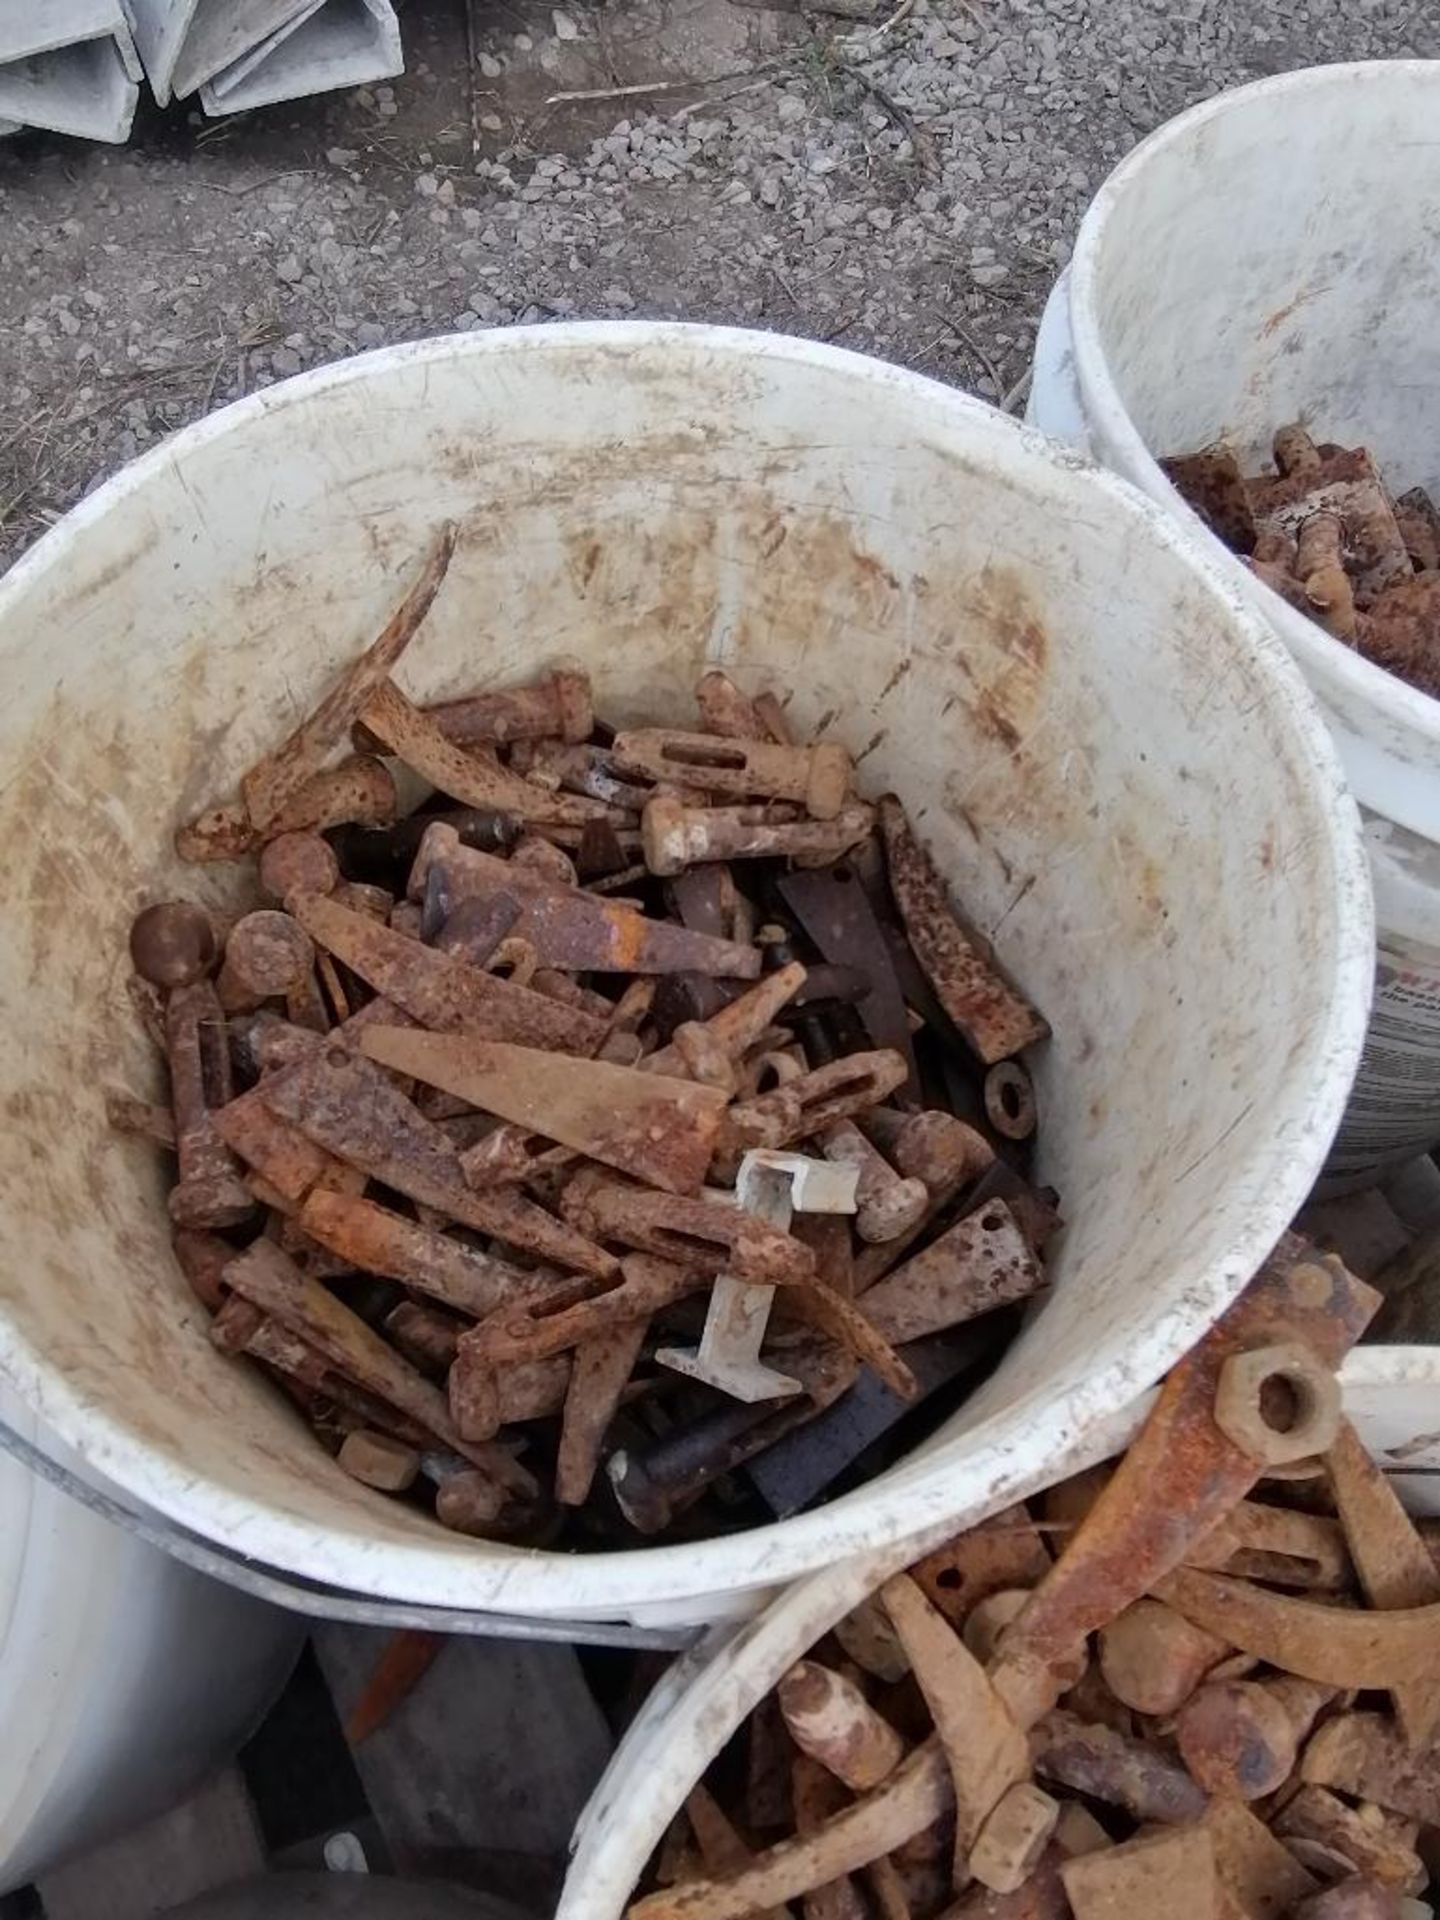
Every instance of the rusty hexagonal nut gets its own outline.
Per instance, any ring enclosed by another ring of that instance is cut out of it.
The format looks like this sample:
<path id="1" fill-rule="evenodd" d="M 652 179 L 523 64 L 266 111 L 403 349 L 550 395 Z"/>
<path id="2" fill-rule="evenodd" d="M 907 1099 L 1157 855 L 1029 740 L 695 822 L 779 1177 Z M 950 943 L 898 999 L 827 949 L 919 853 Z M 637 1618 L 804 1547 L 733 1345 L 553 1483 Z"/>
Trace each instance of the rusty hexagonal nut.
<path id="1" fill-rule="evenodd" d="M 1274 1344 L 1229 1357 L 1222 1366 L 1215 1396 L 1214 1419 L 1224 1434 L 1254 1461 L 1267 1465 L 1283 1464 L 1327 1450 L 1337 1434 L 1341 1408 L 1340 1388 L 1335 1374 L 1299 1345 Z"/>

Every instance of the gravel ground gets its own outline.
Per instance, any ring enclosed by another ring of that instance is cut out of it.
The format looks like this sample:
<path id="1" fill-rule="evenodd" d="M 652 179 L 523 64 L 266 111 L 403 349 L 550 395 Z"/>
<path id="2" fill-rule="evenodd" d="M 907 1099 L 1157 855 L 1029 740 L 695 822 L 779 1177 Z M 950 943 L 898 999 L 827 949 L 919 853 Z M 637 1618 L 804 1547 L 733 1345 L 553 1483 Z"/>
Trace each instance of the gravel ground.
<path id="1" fill-rule="evenodd" d="M 595 8 L 500 0 L 416 0 L 403 16 L 410 70 L 400 82 L 215 123 L 181 109 L 142 116 L 130 148 L 116 151 L 29 133 L 0 143 L 0 566 L 12 559 L 88 487 L 172 429 L 240 394 L 341 354 L 433 333 L 570 316 L 671 316 L 758 324 L 870 350 L 1017 406 L 1041 307 L 1091 193 L 1115 160 L 1153 126 L 1220 87 L 1291 67 L 1338 59 L 1440 54 L 1440 16 L 1431 0 L 1302 0 L 1278 12 L 1262 0 L 919 0 L 865 21 L 716 0 L 620 0 Z"/>

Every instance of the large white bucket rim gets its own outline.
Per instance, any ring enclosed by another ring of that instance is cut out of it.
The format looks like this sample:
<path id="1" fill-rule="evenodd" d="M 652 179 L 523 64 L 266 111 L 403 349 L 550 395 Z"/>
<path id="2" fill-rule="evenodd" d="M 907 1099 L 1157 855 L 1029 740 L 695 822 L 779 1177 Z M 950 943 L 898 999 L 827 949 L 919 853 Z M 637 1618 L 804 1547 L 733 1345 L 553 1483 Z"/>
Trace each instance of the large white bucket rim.
<path id="1" fill-rule="evenodd" d="M 1165 500 L 1193 528 L 1198 524 L 1187 503 L 1170 483 L 1129 415 L 1102 347 L 1099 297 L 1100 258 L 1112 217 L 1155 158 L 1241 106 L 1337 91 L 1348 95 L 1355 86 L 1381 85 L 1400 77 L 1434 88 L 1440 119 L 1440 61 L 1396 60 L 1329 64 L 1276 75 L 1224 91 L 1165 122 L 1125 156 L 1101 184 L 1082 220 L 1069 268 L 1069 306 L 1074 364 L 1086 419 L 1155 498 Z M 1293 652 L 1322 688 L 1331 687 L 1345 697 L 1347 718 L 1367 706 L 1379 716 L 1389 734 L 1409 742 L 1409 759 L 1440 768 L 1440 700 L 1419 690 L 1331 636 L 1256 579 L 1249 582 Z"/>
<path id="2" fill-rule="evenodd" d="M 1033 1395 L 979 1424 L 964 1437 L 968 1499 L 956 1497 L 953 1459 L 933 1446 L 871 1483 L 807 1514 L 705 1542 L 573 1555 L 487 1543 L 485 1557 L 467 1555 L 465 1539 L 438 1530 L 435 1546 L 382 1547 L 358 1528 L 329 1530 L 344 1552 L 348 1591 L 429 1605 L 598 1620 L 646 1613 L 661 1604 L 774 1586 L 916 1534 L 963 1511 L 977 1522 L 972 1489 L 985 1487 L 984 1512 L 993 1511 L 1044 1485 L 1057 1458 L 1084 1441 L 1096 1424 L 1095 1405 L 1121 1407 L 1160 1377 L 1239 1294 L 1300 1205 L 1338 1123 L 1363 1044 L 1373 978 L 1373 907 L 1358 818 L 1322 717 L 1284 645 L 1182 524 L 1122 478 L 982 402 L 909 370 L 797 337 L 690 322 L 569 322 L 440 337 L 379 349 L 309 371 L 221 408 L 128 465 L 85 499 L 0 579 L 0 634 L 18 598 L 53 555 L 164 469 L 247 422 L 370 378 L 383 367 L 480 355 L 564 354 L 576 347 L 638 353 L 667 349 L 827 367 L 897 392 L 922 392 L 933 424 L 1010 437 L 1045 464 L 1078 473 L 1215 596 L 1248 646 L 1256 675 L 1296 733 L 1298 756 L 1315 782 L 1317 812 L 1328 817 L 1336 919 L 1335 978 L 1325 1017 L 1302 1038 L 1305 1067 L 1319 1091 L 1312 1113 L 1311 1154 L 1297 1157 L 1289 1130 L 1257 1151 L 1246 1191 L 1246 1225 L 1228 1256 L 1187 1284 L 1184 1311 L 1157 1319 L 1103 1375 L 1047 1400 L 1040 1419 Z M 332 1553 L 318 1567 L 314 1526 L 185 1474 L 57 1372 L 0 1310 L 0 1371 L 67 1444 L 136 1499 L 196 1533 L 281 1568 L 338 1583 Z"/>

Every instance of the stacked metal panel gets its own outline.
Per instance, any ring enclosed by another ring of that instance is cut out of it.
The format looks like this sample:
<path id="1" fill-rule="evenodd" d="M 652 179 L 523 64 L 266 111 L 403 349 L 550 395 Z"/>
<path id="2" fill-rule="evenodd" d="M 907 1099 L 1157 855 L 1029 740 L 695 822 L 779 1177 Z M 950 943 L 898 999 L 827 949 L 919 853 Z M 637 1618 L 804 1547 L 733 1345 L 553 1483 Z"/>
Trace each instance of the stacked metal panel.
<path id="1" fill-rule="evenodd" d="M 120 143 L 128 137 L 143 73 L 161 104 L 198 94 L 205 113 L 218 116 L 328 90 L 372 83 L 404 72 L 399 24 L 390 0 L 0 0 L 0 137 L 27 126 Z"/>
<path id="2" fill-rule="evenodd" d="M 203 109 L 210 115 L 220 115 L 328 90 L 366 84 L 401 74 L 404 64 L 399 25 L 390 0 L 308 0 L 303 14 L 200 86 Z"/>
<path id="3" fill-rule="evenodd" d="M 398 22 L 389 0 L 132 0 L 137 40 L 152 88 L 160 104 L 198 92 L 203 109 L 213 116 L 336 88 L 363 84 L 400 74 L 404 65 Z"/>
<path id="4" fill-rule="evenodd" d="M 119 144 L 127 140 L 138 98 L 142 71 L 130 21 L 120 0 L 0 0 L 0 135 L 27 126 Z"/>

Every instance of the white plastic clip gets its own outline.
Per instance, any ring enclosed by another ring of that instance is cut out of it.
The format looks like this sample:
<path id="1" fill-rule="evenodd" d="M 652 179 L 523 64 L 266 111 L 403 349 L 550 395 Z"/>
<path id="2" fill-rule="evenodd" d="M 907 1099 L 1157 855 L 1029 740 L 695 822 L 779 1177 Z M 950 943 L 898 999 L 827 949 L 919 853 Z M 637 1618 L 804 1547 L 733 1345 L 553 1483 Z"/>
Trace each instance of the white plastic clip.
<path id="1" fill-rule="evenodd" d="M 723 1273 L 715 1279 L 699 1349 L 660 1349 L 655 1357 L 661 1363 L 747 1403 L 791 1397 L 803 1391 L 802 1383 L 767 1366 L 759 1359 L 775 1289 L 767 1285 L 753 1285 Z M 744 1155 L 736 1178 L 735 1202 L 757 1219 L 780 1230 L 788 1230 L 794 1212 L 855 1213 L 858 1167 L 779 1150 L 753 1149 Z"/>

